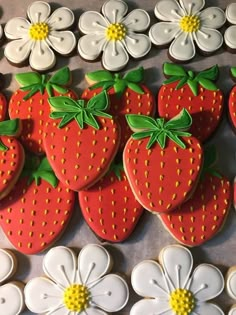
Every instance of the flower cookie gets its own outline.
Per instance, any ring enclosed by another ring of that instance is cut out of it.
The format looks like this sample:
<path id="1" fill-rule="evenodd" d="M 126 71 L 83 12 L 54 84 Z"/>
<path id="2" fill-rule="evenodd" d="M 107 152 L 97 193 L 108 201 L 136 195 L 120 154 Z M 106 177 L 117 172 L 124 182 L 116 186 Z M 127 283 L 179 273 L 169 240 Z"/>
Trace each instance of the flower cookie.
<path id="1" fill-rule="evenodd" d="M 83 248 L 77 258 L 74 252 L 68 248 L 61 246 L 53 248 L 45 255 L 43 262 L 43 269 L 47 277 L 41 277 L 35 278 L 28 282 L 25 288 L 25 297 L 27 307 L 34 313 L 47 315 L 52 314 L 69 315 L 67 314 L 82 315 L 103 315 L 121 310 L 127 303 L 129 295 L 128 287 L 125 281 L 119 276 L 115 274 L 104 275 L 110 271 L 111 265 L 111 259 L 109 254 L 105 248 L 99 245 L 89 244 Z"/>
<path id="2" fill-rule="evenodd" d="M 236 30 L 236 3 L 231 3 L 227 6 L 226 11 L 226 17 L 227 21 L 232 25 L 230 26 L 229 26 L 225 32 L 224 37 L 225 43 L 228 49 L 233 53 L 235 53 L 236 51 L 236 38 L 235 34 Z"/>
<path id="3" fill-rule="evenodd" d="M 160 46 L 165 46 L 170 44 L 169 51 L 169 57 L 174 60 L 181 61 L 187 61 L 193 58 L 196 53 L 195 43 L 202 52 L 206 54 L 213 53 L 221 47 L 223 43 L 223 37 L 217 29 L 223 26 L 226 20 L 224 11 L 217 7 L 210 7 L 202 10 L 205 5 L 205 0 L 167 0 L 162 0 L 157 2 L 154 12 L 157 18 L 162 21 L 152 26 L 149 32 L 149 36 L 153 44 Z"/>
<path id="4" fill-rule="evenodd" d="M 73 51 L 76 45 L 76 39 L 73 33 L 67 30 L 69 28 L 74 24 L 74 14 L 70 9 L 63 7 L 56 10 L 51 14 L 51 8 L 48 3 L 41 1 L 37 1 L 30 4 L 27 10 L 28 19 L 17 17 L 8 21 L 4 29 L 6 37 L 12 41 L 6 45 L 5 52 L 5 56 L 9 62 L 20 67 L 29 57 L 29 63 L 32 68 L 39 71 L 46 71 L 54 66 L 56 62 L 56 57 L 53 50 L 62 55 L 68 55 Z"/>
<path id="5" fill-rule="evenodd" d="M 18 315 L 24 310 L 24 306 L 23 283 L 17 282 L 16 281 L 7 283 L 2 285 L 2 283 L 6 282 L 15 272 L 17 267 L 17 263 L 16 258 L 12 252 L 8 250 L 0 249 L 0 262 L 1 266 L 0 271 L 0 314 L 9 315 Z"/>
<path id="6" fill-rule="evenodd" d="M 228 271 L 226 277 L 226 290 L 228 294 L 232 299 L 236 300 L 236 266 L 232 266 Z M 230 310 L 228 314 L 229 315 L 236 315 L 236 305 L 233 305 Z"/>
<path id="7" fill-rule="evenodd" d="M 97 59 L 102 52 L 102 63 L 105 69 L 112 71 L 118 71 L 125 67 L 129 60 L 128 52 L 133 58 L 140 58 L 146 55 L 151 48 L 151 42 L 148 36 L 138 33 L 146 30 L 149 26 L 150 22 L 150 18 L 147 12 L 141 9 L 132 10 L 127 16 L 128 6 L 123 0 L 107 0 L 102 7 L 102 14 L 94 11 L 85 12 L 80 18 L 78 26 L 80 31 L 85 35 L 80 38 L 78 44 L 78 51 L 82 58 L 89 61 Z"/>
<path id="8" fill-rule="evenodd" d="M 131 277 L 132 286 L 136 293 L 144 298 L 133 305 L 129 315 L 139 315 L 143 314 L 176 315 L 224 315 L 223 311 L 216 305 L 208 302 L 208 301 L 218 296 L 224 290 L 224 279 L 219 269 L 212 265 L 208 264 L 200 264 L 192 273 L 193 263 L 193 258 L 191 252 L 187 249 L 179 245 L 171 245 L 162 249 L 159 256 L 160 264 L 151 260 L 144 260 L 134 267 Z"/>

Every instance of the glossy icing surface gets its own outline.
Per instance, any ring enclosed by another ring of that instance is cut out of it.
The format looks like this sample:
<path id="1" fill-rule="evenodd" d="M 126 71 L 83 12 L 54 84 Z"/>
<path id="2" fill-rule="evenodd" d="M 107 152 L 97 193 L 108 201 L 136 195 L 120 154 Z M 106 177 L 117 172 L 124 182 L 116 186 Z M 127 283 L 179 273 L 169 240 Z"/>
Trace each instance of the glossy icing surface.
<path id="1" fill-rule="evenodd" d="M 232 25 L 227 28 L 224 35 L 224 39 L 227 46 L 232 49 L 236 49 L 236 3 L 232 3 L 228 5 L 226 9 L 226 17 L 228 22 Z"/>

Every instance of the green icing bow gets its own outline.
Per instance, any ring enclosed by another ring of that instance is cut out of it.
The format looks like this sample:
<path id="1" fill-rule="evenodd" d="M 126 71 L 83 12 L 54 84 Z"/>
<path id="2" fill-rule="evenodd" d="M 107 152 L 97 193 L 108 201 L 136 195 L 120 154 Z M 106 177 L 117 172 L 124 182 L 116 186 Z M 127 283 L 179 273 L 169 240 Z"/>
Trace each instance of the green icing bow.
<path id="1" fill-rule="evenodd" d="M 20 119 L 11 119 L 13 120 L 8 120 L 0 122 L 0 136 L 8 136 L 13 137 L 17 135 L 18 135 L 20 128 L 21 122 L 20 124 Z M 2 141 L 0 139 L 0 151 L 7 151 L 8 149 L 8 147 L 4 145 Z"/>
<path id="2" fill-rule="evenodd" d="M 148 116 L 131 114 L 126 116 L 127 121 L 131 129 L 136 132 L 131 136 L 137 140 L 149 137 L 150 138 L 146 148 L 150 149 L 152 145 L 156 142 L 159 144 L 162 149 L 166 147 L 166 137 L 173 141 L 182 148 L 185 150 L 186 146 L 180 137 L 188 137 L 192 135 L 184 130 L 189 130 L 192 123 L 192 119 L 190 115 L 186 109 L 183 109 L 179 114 L 170 120 L 166 122 L 164 118 L 158 118 L 156 119 Z"/>
<path id="3" fill-rule="evenodd" d="M 99 129 L 99 125 L 95 117 L 96 116 L 112 118 L 112 116 L 104 112 L 108 107 L 109 103 L 109 99 L 106 91 L 104 91 L 91 98 L 86 104 L 85 100 L 74 100 L 68 97 L 61 96 L 57 97 L 52 97 L 48 100 L 51 107 L 52 112 L 49 118 L 56 119 L 62 118 L 59 125 L 59 128 L 62 128 L 72 120 L 75 119 L 81 129 L 83 129 L 85 124 L 89 125 L 96 129 Z"/>
<path id="4" fill-rule="evenodd" d="M 186 84 L 189 86 L 194 96 L 198 96 L 198 86 L 199 84 L 203 87 L 208 90 L 214 91 L 218 90 L 217 86 L 215 85 L 213 81 L 217 79 L 219 73 L 219 69 L 217 65 L 214 66 L 209 69 L 202 71 L 195 75 L 194 71 L 190 71 L 186 72 L 184 68 L 178 65 L 169 63 L 164 63 L 163 67 L 163 71 L 166 76 L 171 77 L 164 81 L 164 85 L 179 81 L 178 85 L 176 87 L 177 90 L 184 86 Z"/>
<path id="5" fill-rule="evenodd" d="M 15 77 L 17 81 L 21 87 L 20 89 L 23 91 L 29 91 L 29 92 L 24 98 L 24 100 L 27 100 L 39 91 L 42 95 L 43 94 L 45 89 L 46 89 L 49 96 L 53 96 L 53 89 L 59 93 L 63 94 L 67 92 L 69 90 L 64 87 L 70 82 L 71 76 L 70 71 L 68 67 L 64 67 L 56 72 L 53 76 L 49 77 L 48 75 L 36 73 L 37 72 L 32 72 L 16 74 Z"/>
<path id="6" fill-rule="evenodd" d="M 104 70 L 99 70 L 94 72 L 88 73 L 86 75 L 89 79 L 96 82 L 93 86 L 90 87 L 91 90 L 102 87 L 104 91 L 105 90 L 108 90 L 113 87 L 118 97 L 121 97 L 127 87 L 136 92 L 139 94 L 144 94 L 143 88 L 139 85 L 142 81 L 143 83 L 144 75 L 144 71 L 143 67 L 138 67 L 140 68 L 127 72 L 122 78 L 120 74 L 113 74 L 108 71 Z"/>

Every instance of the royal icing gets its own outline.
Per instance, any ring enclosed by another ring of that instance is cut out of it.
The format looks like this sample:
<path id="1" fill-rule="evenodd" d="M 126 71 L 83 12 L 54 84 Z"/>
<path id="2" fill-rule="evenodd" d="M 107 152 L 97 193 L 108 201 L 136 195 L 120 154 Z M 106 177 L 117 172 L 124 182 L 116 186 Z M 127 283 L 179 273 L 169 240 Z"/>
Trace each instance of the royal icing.
<path id="1" fill-rule="evenodd" d="M 161 251 L 159 259 L 161 264 L 151 260 L 143 261 L 134 267 L 131 276 L 131 282 L 133 288 L 137 294 L 145 298 L 137 302 L 131 309 L 130 315 L 150 314 L 187 315 L 223 315 L 223 312 L 217 305 L 206 302 L 214 298 L 220 294 L 224 287 L 224 279 L 221 273 L 215 266 L 207 264 L 201 264 L 192 273 L 193 259 L 191 252 L 187 249 L 179 245 L 172 245 L 166 247 Z"/>
<path id="2" fill-rule="evenodd" d="M 28 7 L 27 14 L 29 20 L 19 17 L 14 18 L 8 21 L 5 27 L 5 34 L 7 38 L 13 40 L 5 46 L 5 55 L 8 60 L 14 64 L 20 64 L 29 58 L 29 63 L 32 68 L 42 72 L 53 67 L 57 61 L 53 50 L 62 55 L 67 55 L 72 52 L 76 45 L 76 39 L 73 33 L 67 30 L 74 22 L 74 14 L 70 9 L 63 7 L 56 10 L 51 14 L 51 9 L 48 3 L 41 1 L 35 1 Z"/>
<path id="3" fill-rule="evenodd" d="M 224 37 L 225 42 L 228 47 L 232 49 L 236 49 L 236 10 L 236 3 L 232 3 L 228 5 L 226 9 L 226 18 L 229 23 L 234 24 L 230 26 L 229 26 L 225 32 Z"/>
<path id="4" fill-rule="evenodd" d="M 12 282 L 0 286 L 0 314 L 9 315 L 17 315 L 21 313 L 24 307 L 24 306 L 23 285 L 17 282 Z M 16 260 L 13 254 L 9 250 L 0 249 L 0 262 L 1 266 L 0 271 L 0 283 L 4 282 L 10 278 L 14 274 L 16 267 Z"/>
<path id="5" fill-rule="evenodd" d="M 127 303 L 129 294 L 128 287 L 125 281 L 120 277 L 114 274 L 104 275 L 110 271 L 111 263 L 111 259 L 109 254 L 101 245 L 89 244 L 82 249 L 77 259 L 73 251 L 68 248 L 62 246 L 53 248 L 45 255 L 43 262 L 43 269 L 48 278 L 42 277 L 35 278 L 28 282 L 25 289 L 26 306 L 33 312 L 40 314 L 44 313 L 52 315 L 56 314 L 65 315 L 69 314 L 94 315 L 103 314 L 102 309 L 106 312 L 113 312 L 121 310 Z"/>
<path id="6" fill-rule="evenodd" d="M 88 11 L 81 15 L 78 26 L 80 31 L 85 35 L 80 38 L 78 44 L 78 50 L 80 55 L 87 60 L 96 60 L 103 51 L 102 62 L 103 66 L 108 70 L 113 71 L 118 71 L 124 67 L 128 63 L 129 59 L 128 53 L 134 58 L 140 58 L 146 55 L 151 48 L 151 42 L 147 35 L 136 33 L 144 31 L 149 27 L 150 21 L 150 17 L 146 11 L 139 9 L 134 10 L 127 15 L 128 5 L 124 2 L 120 0 L 107 0 L 102 7 L 102 14 L 94 11 Z"/>
<path id="7" fill-rule="evenodd" d="M 231 267 L 228 272 L 226 278 L 226 290 L 228 294 L 232 299 L 236 300 L 236 271 L 235 266 L 233 267 Z M 228 314 L 229 315 L 236 315 L 236 305 L 233 305 L 230 310 Z"/>
<path id="8" fill-rule="evenodd" d="M 194 41 L 202 52 L 210 53 L 219 49 L 223 43 L 223 38 L 221 34 L 217 29 L 221 27 L 226 21 L 224 11 L 217 7 L 212 7 L 202 10 L 205 5 L 205 0 L 180 0 L 179 2 L 176 0 L 160 0 L 155 7 L 155 14 L 158 19 L 162 21 L 152 26 L 149 32 L 149 36 L 153 44 L 160 46 L 170 44 L 169 52 L 170 56 L 176 60 L 185 61 L 192 59 L 196 53 Z"/>

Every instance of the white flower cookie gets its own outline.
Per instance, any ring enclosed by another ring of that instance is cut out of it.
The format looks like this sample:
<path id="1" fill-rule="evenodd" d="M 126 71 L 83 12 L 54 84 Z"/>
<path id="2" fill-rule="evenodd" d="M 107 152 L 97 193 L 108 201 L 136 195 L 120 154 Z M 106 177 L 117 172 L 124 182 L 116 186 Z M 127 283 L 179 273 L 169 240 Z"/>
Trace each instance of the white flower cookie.
<path id="1" fill-rule="evenodd" d="M 149 32 L 150 39 L 154 45 L 161 46 L 170 44 L 169 51 L 170 58 L 179 61 L 187 61 L 193 58 L 196 53 L 195 43 L 203 53 L 211 53 L 219 49 L 223 43 L 223 36 L 217 29 L 223 26 L 226 20 L 225 15 L 223 10 L 217 7 L 209 7 L 202 11 L 201 11 L 205 5 L 205 0 L 162 0 L 157 2 L 155 9 L 155 14 L 158 19 L 162 21 L 152 26 Z"/>
<path id="2" fill-rule="evenodd" d="M 131 310 L 130 315 L 150 315 L 154 314 L 163 315 L 224 315 L 223 311 L 217 306 L 206 301 L 214 298 L 220 294 L 224 287 L 224 279 L 220 271 L 212 265 L 206 264 L 201 264 L 192 272 L 193 262 L 193 258 L 190 251 L 185 247 L 178 245 L 172 245 L 162 249 L 159 259 L 161 264 L 151 260 L 142 261 L 132 270 L 131 280 L 132 286 L 136 293 L 145 298 L 135 303 Z"/>
<path id="3" fill-rule="evenodd" d="M 229 296 L 236 301 L 236 266 L 234 266 L 229 269 L 229 270 L 226 277 L 226 290 Z M 230 310 L 228 314 L 229 315 L 236 315 L 236 305 L 233 305 Z"/>
<path id="4" fill-rule="evenodd" d="M 25 293 L 26 305 L 31 311 L 39 314 L 56 315 L 106 315 L 107 313 L 121 310 L 127 303 L 129 295 L 128 287 L 125 281 L 117 275 L 113 274 L 105 275 L 111 269 L 111 259 L 108 252 L 101 246 L 93 244 L 89 244 L 82 249 L 77 259 L 73 251 L 68 248 L 60 246 L 51 249 L 45 256 L 43 262 L 43 269 L 47 277 L 41 277 L 35 278 L 28 282 L 25 288 Z"/>
<path id="5" fill-rule="evenodd" d="M 53 50 L 62 55 L 67 55 L 72 52 L 76 45 L 76 39 L 74 35 L 71 31 L 66 30 L 74 24 L 74 14 L 70 9 L 63 7 L 56 10 L 51 14 L 51 9 L 48 3 L 41 1 L 35 1 L 28 7 L 27 14 L 29 20 L 19 17 L 14 18 L 8 21 L 4 29 L 6 37 L 12 41 L 5 46 L 5 57 L 12 63 L 16 65 L 20 65 L 29 58 L 29 63 L 32 68 L 38 71 L 45 71 L 53 67 L 56 62 L 56 57 Z"/>
<path id="6" fill-rule="evenodd" d="M 227 46 L 230 49 L 234 52 L 235 49 L 236 51 L 236 3 L 231 3 L 227 6 L 226 11 L 226 18 L 229 23 L 232 24 L 232 25 L 227 28 L 224 35 L 224 39 Z"/>
<path id="7" fill-rule="evenodd" d="M 125 67 L 129 60 L 128 52 L 133 58 L 140 58 L 146 55 L 151 48 L 151 42 L 148 36 L 136 33 L 146 30 L 149 26 L 150 22 L 150 18 L 147 12 L 141 9 L 134 10 L 127 15 L 128 6 L 123 0 L 107 0 L 102 7 L 102 14 L 94 11 L 88 11 L 81 15 L 78 26 L 80 31 L 85 35 L 80 38 L 78 42 L 78 51 L 82 58 L 89 61 L 97 59 L 102 52 L 102 63 L 105 68 L 110 71 L 118 71 Z"/>
<path id="8" fill-rule="evenodd" d="M 17 315 L 21 313 L 24 307 L 23 284 L 18 282 L 10 282 L 2 285 L 3 281 L 4 283 L 15 273 L 17 264 L 16 259 L 12 252 L 8 251 L 9 250 L 0 249 L 0 306 L 0 314 L 9 315 Z"/>

